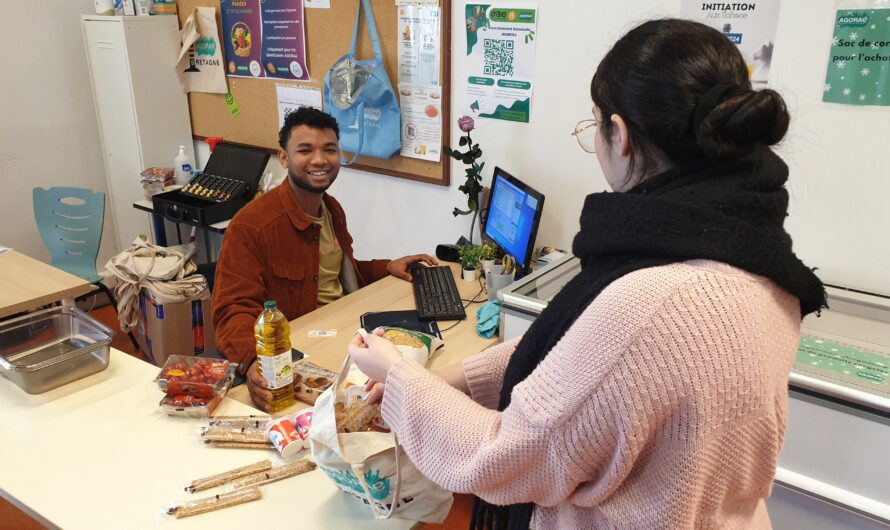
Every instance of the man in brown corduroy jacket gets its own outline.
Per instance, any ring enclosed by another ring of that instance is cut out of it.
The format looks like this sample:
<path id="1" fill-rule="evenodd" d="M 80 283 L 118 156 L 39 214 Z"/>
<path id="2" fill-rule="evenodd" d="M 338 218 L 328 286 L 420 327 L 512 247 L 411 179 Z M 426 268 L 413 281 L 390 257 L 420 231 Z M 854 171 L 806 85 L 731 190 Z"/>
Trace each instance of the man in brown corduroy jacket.
<path id="1" fill-rule="evenodd" d="M 217 267 L 213 295 L 213 315 L 217 346 L 224 357 L 237 364 L 239 373 L 245 375 L 252 400 L 260 409 L 267 410 L 272 397 L 256 367 L 255 341 L 253 327 L 265 300 L 274 300 L 289 321 L 390 274 L 411 281 L 408 266 L 420 262 L 435 265 L 437 261 L 424 253 L 393 260 L 360 261 L 355 259 L 343 209 L 337 201 L 325 192 L 334 182 L 340 169 L 339 130 L 336 120 L 326 113 L 310 108 L 302 108 L 287 115 L 279 136 L 279 162 L 289 173 L 285 182 L 244 207 L 227 227 Z"/>

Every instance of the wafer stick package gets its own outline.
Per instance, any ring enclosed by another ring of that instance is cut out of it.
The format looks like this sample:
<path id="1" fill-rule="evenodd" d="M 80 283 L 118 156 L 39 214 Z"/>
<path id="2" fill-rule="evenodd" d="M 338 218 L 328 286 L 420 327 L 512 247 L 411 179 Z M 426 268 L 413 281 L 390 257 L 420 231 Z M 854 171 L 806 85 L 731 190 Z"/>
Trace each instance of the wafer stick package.
<path id="1" fill-rule="evenodd" d="M 250 475 L 270 470 L 272 467 L 271 461 L 267 459 L 250 465 L 230 470 L 214 475 L 194 480 L 184 489 L 191 493 L 204 490 Z"/>
<path id="2" fill-rule="evenodd" d="M 221 509 L 256 500 L 261 499 L 261 493 L 259 487 L 249 487 L 209 497 L 203 499 L 176 504 L 166 509 L 166 514 L 178 518 L 187 517 Z"/>

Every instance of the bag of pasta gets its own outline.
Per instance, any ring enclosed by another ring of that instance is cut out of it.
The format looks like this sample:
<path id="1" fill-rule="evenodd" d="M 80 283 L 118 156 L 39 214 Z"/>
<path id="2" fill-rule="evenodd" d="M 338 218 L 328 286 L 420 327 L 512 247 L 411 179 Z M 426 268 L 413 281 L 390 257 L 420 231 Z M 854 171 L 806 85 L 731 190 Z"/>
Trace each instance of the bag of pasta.
<path id="1" fill-rule="evenodd" d="M 444 346 L 444 342 L 439 338 L 418 331 L 395 327 L 391 327 L 383 326 L 384 337 L 390 340 L 400 351 L 405 358 L 411 359 L 417 362 L 422 366 L 426 366 L 429 359 Z"/>

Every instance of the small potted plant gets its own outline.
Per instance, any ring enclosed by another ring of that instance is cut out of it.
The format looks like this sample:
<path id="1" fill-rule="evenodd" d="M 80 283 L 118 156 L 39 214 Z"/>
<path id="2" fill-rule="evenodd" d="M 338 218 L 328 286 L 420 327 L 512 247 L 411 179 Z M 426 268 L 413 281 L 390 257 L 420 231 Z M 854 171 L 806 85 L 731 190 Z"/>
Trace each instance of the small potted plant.
<path id="1" fill-rule="evenodd" d="M 498 256 L 498 248 L 493 244 L 486 242 L 479 247 L 479 259 L 482 265 L 482 270 L 487 272 L 491 270 L 492 265 L 494 265 Z"/>
<path id="2" fill-rule="evenodd" d="M 479 262 L 480 250 L 481 247 L 476 245 L 469 244 L 459 247 L 459 258 L 462 268 L 462 278 L 467 281 L 475 281 Z"/>

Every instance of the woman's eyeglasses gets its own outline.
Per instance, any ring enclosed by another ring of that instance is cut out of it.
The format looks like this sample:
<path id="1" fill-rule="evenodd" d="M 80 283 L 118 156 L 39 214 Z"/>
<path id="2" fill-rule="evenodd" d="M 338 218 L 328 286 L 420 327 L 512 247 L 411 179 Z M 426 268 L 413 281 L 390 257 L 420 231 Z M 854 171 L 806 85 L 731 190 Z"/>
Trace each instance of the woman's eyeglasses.
<path id="1" fill-rule="evenodd" d="M 600 121 L 596 119 L 587 119 L 579 122 L 571 134 L 575 137 L 582 149 L 586 152 L 591 153 L 595 153 L 595 136 L 596 128 Z"/>

